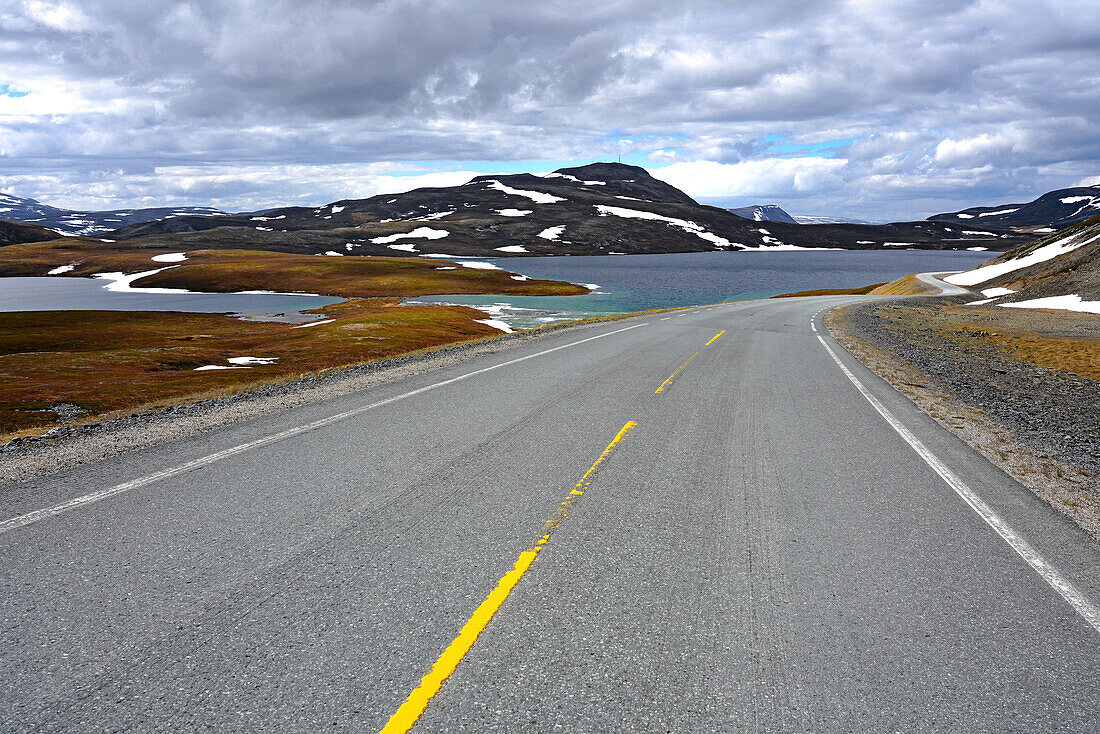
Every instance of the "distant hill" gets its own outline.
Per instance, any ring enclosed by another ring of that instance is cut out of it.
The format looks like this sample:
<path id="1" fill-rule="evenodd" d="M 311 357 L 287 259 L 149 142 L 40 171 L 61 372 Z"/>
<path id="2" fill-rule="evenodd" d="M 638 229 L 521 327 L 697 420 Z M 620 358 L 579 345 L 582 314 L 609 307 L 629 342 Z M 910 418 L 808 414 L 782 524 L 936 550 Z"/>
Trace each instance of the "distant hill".
<path id="1" fill-rule="evenodd" d="M 0 220 L 0 246 L 45 241 L 58 239 L 60 235 L 52 230 L 37 225 Z"/>
<path id="2" fill-rule="evenodd" d="M 791 224 L 798 223 L 795 219 L 780 207 L 774 204 L 765 204 L 734 208 L 730 208 L 729 211 L 737 216 L 755 221 L 764 221 L 783 222 Z"/>
<path id="3" fill-rule="evenodd" d="M 104 233 L 126 225 L 178 216 L 215 216 L 226 215 L 223 211 L 208 207 L 182 207 L 131 209 L 100 211 L 80 211 L 56 208 L 31 199 L 0 193 L 0 218 L 34 224 L 54 229 L 63 234 L 88 236 Z"/>
<path id="4" fill-rule="evenodd" d="M 1022 307 L 1051 307 L 1100 313 L 1100 213 L 1090 219 L 1031 244 L 1014 249 L 972 270 L 946 277 L 949 282 L 978 290 L 987 298 L 982 301 L 998 305 L 1018 304 Z"/>
<path id="5" fill-rule="evenodd" d="M 1100 212 L 1100 186 L 1061 189 L 1050 192 L 1028 203 L 1002 204 L 994 206 L 974 207 L 955 212 L 937 214 L 927 219 L 930 221 L 951 222 L 971 226 L 1008 228 L 1019 231 L 1052 232 L 1091 218 Z"/>
<path id="6" fill-rule="evenodd" d="M 871 225 L 882 224 L 885 222 L 879 222 L 849 218 L 832 216 L 796 215 L 792 215 L 796 222 L 800 224 L 856 224 Z"/>
<path id="7" fill-rule="evenodd" d="M 748 220 L 721 208 L 699 204 L 682 191 L 653 177 L 641 167 L 615 163 L 595 163 L 542 175 L 525 174 L 477 176 L 465 184 L 339 201 L 317 207 L 285 207 L 252 214 L 207 217 L 185 216 L 124 226 L 107 236 L 122 241 L 183 247 L 236 248 L 365 255 L 405 253 L 412 255 L 443 254 L 470 256 L 633 254 L 725 250 L 911 247 L 937 249 L 1005 249 L 1029 240 L 1029 236 L 1000 231 L 975 238 L 943 223 L 915 222 L 876 226 L 841 224 L 807 226 L 786 222 Z"/>

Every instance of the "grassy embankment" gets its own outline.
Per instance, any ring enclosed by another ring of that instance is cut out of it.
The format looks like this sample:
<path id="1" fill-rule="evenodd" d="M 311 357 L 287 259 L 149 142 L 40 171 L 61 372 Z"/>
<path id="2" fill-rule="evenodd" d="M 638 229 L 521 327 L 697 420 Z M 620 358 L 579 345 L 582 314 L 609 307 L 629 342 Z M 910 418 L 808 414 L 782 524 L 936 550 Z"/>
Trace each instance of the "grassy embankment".
<path id="1" fill-rule="evenodd" d="M 834 295 L 921 295 L 938 293 L 937 289 L 917 279 L 915 275 L 907 275 L 893 281 L 852 288 L 817 289 L 777 295 L 771 298 L 783 298 L 817 296 Z"/>
<path id="2" fill-rule="evenodd" d="M 474 320 L 486 318 L 483 312 L 463 307 L 400 305 L 400 297 L 448 293 L 483 293 L 557 295 L 587 293 L 583 287 L 552 281 L 516 281 L 506 272 L 452 267 L 448 262 L 419 258 L 331 257 L 270 252 L 213 250 L 187 252 L 188 261 L 134 284 L 220 292 L 247 290 L 299 291 L 346 297 L 353 299 L 317 310 L 332 322 L 298 329 L 291 324 L 242 320 L 223 315 L 152 312 L 59 311 L 0 313 L 0 434 L 35 433 L 59 425 L 59 418 L 79 413 L 78 420 L 113 412 L 166 405 L 206 396 L 231 393 L 313 372 L 501 334 L 498 330 Z M 40 275 L 60 265 L 76 264 L 70 275 L 89 275 L 100 272 L 142 272 L 169 265 L 150 261 L 164 249 L 122 249 L 107 243 L 65 240 L 0 248 L 0 276 Z M 240 369 L 194 370 L 203 365 L 229 366 L 229 357 L 275 357 L 275 363 Z"/>
<path id="3" fill-rule="evenodd" d="M 772 296 L 773 299 L 816 296 L 837 295 L 864 295 L 870 293 L 880 287 L 887 285 L 885 282 L 876 284 L 854 288 L 837 288 L 819 289 L 795 292 Z"/>

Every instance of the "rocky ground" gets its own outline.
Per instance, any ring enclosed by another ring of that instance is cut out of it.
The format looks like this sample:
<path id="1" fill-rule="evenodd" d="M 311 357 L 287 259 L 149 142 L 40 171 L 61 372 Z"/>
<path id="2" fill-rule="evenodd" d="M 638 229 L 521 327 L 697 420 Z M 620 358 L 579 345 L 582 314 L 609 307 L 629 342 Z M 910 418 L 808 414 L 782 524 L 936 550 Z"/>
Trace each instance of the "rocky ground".
<path id="1" fill-rule="evenodd" d="M 846 348 L 935 418 L 1024 484 L 1100 538 L 1100 316 L 1063 312 L 964 306 L 974 298 L 960 297 L 861 303 L 831 312 L 825 322 Z"/>

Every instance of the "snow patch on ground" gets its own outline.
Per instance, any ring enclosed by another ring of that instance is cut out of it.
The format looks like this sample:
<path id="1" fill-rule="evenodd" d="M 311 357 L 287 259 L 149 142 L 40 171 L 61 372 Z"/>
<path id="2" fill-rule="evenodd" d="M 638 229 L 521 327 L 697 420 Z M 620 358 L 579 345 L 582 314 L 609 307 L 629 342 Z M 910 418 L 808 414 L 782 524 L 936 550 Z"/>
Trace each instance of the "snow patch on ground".
<path id="1" fill-rule="evenodd" d="M 406 243 L 402 244 L 391 244 L 387 246 L 388 248 L 400 251 L 404 251 L 412 253 L 418 252 L 415 244 L 411 243 Z"/>
<path id="2" fill-rule="evenodd" d="M 517 189 L 508 186 L 497 180 L 489 180 L 488 183 L 491 188 L 495 189 L 507 194 L 525 197 L 539 204 L 548 204 L 567 200 L 549 193 Z"/>
<path id="3" fill-rule="evenodd" d="M 1095 314 L 1100 314 L 1100 301 L 1085 301 L 1077 294 L 1048 297 L 1010 303 L 997 304 L 1002 307 L 1013 308 L 1041 308 L 1063 310 Z"/>
<path id="4" fill-rule="evenodd" d="M 889 247 L 910 247 L 915 243 L 903 242 L 884 242 L 882 246 Z"/>
<path id="5" fill-rule="evenodd" d="M 962 213 L 960 213 L 956 215 L 956 217 L 962 219 L 970 219 L 974 218 L 974 215 Z"/>
<path id="6" fill-rule="evenodd" d="M 250 218 L 250 221 L 272 221 L 284 219 L 286 218 L 286 215 L 280 215 L 275 217 L 255 216 Z"/>
<path id="7" fill-rule="evenodd" d="M 582 180 L 569 174 L 556 173 L 550 173 L 543 176 L 545 178 L 564 178 L 580 184 L 588 186 L 601 185 L 606 185 L 605 181 L 594 180 L 588 181 Z"/>
<path id="8" fill-rule="evenodd" d="M 418 222 L 419 221 L 428 221 L 440 219 L 455 213 L 456 210 L 448 210 L 416 218 Z"/>
<path id="9" fill-rule="evenodd" d="M 449 235 L 449 231 L 440 229 L 435 229 L 428 227 L 419 227 L 410 232 L 372 238 L 370 241 L 375 244 L 388 244 L 396 241 L 400 239 L 411 238 L 420 238 L 432 240 L 444 238 Z"/>
<path id="10" fill-rule="evenodd" d="M 1093 197 L 1087 196 L 1074 196 L 1072 197 L 1066 197 L 1060 199 L 1061 203 L 1068 204 L 1073 204 L 1078 203 L 1084 201 L 1093 201 Z"/>
<path id="11" fill-rule="evenodd" d="M 555 226 L 549 227 L 540 232 L 536 236 L 544 239 L 554 241 L 558 240 L 562 233 L 564 232 L 565 226 Z"/>
<path id="12" fill-rule="evenodd" d="M 513 275 L 512 274 L 511 279 L 518 281 L 525 281 L 529 280 L 529 277 L 524 275 Z"/>
<path id="13" fill-rule="evenodd" d="M 521 217 L 530 214 L 534 210 L 525 210 L 510 208 L 496 210 L 495 213 L 502 216 L 511 217 Z"/>
<path id="14" fill-rule="evenodd" d="M 1069 244 L 1077 235 L 1071 235 L 1049 244 L 1039 247 L 1026 255 L 1002 262 L 981 266 L 975 269 L 945 277 L 944 280 L 955 285 L 967 286 L 980 284 L 996 277 L 1049 260 L 1077 249 L 1100 238 L 1099 234 L 1087 240 L 1073 244 Z"/>
<path id="15" fill-rule="evenodd" d="M 495 328 L 505 333 L 514 333 L 514 331 L 506 322 L 496 319 L 489 318 L 491 319 L 475 319 L 475 321 Z"/>
<path id="16" fill-rule="evenodd" d="M 457 269 L 457 266 L 443 266 L 435 268 L 437 270 L 453 270 Z"/>
<path id="17" fill-rule="evenodd" d="M 779 243 L 774 245 L 763 245 L 755 247 L 745 247 L 744 252 L 783 252 L 806 251 L 812 251 L 816 252 L 823 251 L 840 251 L 844 248 L 806 247 L 783 243 Z"/>
<path id="18" fill-rule="evenodd" d="M 336 251 L 329 250 L 324 253 L 325 256 L 344 256 L 344 254 Z"/>
<path id="19" fill-rule="evenodd" d="M 1001 287 L 995 287 L 993 288 L 985 289 L 981 290 L 981 293 L 988 298 L 994 298 L 1010 294 L 1017 292 L 1012 289 Z"/>
<path id="20" fill-rule="evenodd" d="M 325 319 L 321 320 L 298 325 L 290 327 L 292 329 L 296 329 L 307 328 L 329 323 L 333 322 L 337 319 Z"/>
<path id="21" fill-rule="evenodd" d="M 524 246 L 520 245 L 509 245 L 511 246 L 506 246 L 494 248 L 495 251 L 510 253 L 527 253 L 529 252 Z"/>
<path id="22" fill-rule="evenodd" d="M 64 265 L 54 268 L 47 272 L 47 275 L 60 275 L 74 270 L 75 266 L 73 263 L 68 265 Z"/>
<path id="23" fill-rule="evenodd" d="M 1048 233 L 1052 233 L 1056 231 L 1053 227 L 1045 227 L 1034 230 L 1035 233 L 1041 233 L 1043 234 Z"/>
<path id="24" fill-rule="evenodd" d="M 966 248 L 967 250 L 968 251 L 988 251 L 988 248 L 979 246 L 978 246 Z"/>
<path id="25" fill-rule="evenodd" d="M 458 262 L 459 265 L 466 268 L 484 270 L 501 270 L 503 269 L 492 263 L 481 261 L 471 261 L 463 260 Z"/>
<path id="26" fill-rule="evenodd" d="M 272 364 L 279 359 L 275 357 L 263 357 L 241 356 L 229 358 L 227 360 L 230 364 L 237 365 L 265 365 Z"/>
<path id="27" fill-rule="evenodd" d="M 996 237 L 997 233 L 990 232 L 986 231 L 967 230 L 963 230 L 963 235 L 976 235 L 981 236 L 983 235 L 987 236 Z"/>
<path id="28" fill-rule="evenodd" d="M 983 212 L 978 214 L 978 217 L 984 217 L 993 216 L 1012 213 L 1018 211 L 1018 208 L 1012 208 L 1010 209 L 1006 209 L 988 212 Z"/>
<path id="29" fill-rule="evenodd" d="M 238 357 L 228 358 L 229 365 L 206 365 L 193 369 L 195 371 L 223 370 L 228 369 L 247 369 L 254 365 L 271 365 L 279 359 L 272 357 L 262 357 L 242 356 Z M 307 325 L 313 325 L 318 322 L 315 322 Z"/>
<path id="30" fill-rule="evenodd" d="M 150 260 L 161 263 L 176 263 L 188 260 L 185 253 L 181 252 L 179 253 L 167 253 L 154 256 Z"/>
<path id="31" fill-rule="evenodd" d="M 659 215 L 651 212 L 605 205 L 596 205 L 595 207 L 600 215 L 609 215 L 627 218 L 660 221 L 679 228 L 702 239 L 712 242 L 719 248 L 730 248 L 736 244 L 706 230 L 696 222 Z"/>
<path id="32" fill-rule="evenodd" d="M 166 288 L 135 288 L 131 286 L 134 281 L 179 266 L 173 265 L 167 267 L 131 274 L 127 274 L 120 272 L 93 273 L 93 277 L 109 281 L 105 289 L 112 292 L 131 292 L 155 294 L 179 294 L 192 292 L 184 289 Z"/>

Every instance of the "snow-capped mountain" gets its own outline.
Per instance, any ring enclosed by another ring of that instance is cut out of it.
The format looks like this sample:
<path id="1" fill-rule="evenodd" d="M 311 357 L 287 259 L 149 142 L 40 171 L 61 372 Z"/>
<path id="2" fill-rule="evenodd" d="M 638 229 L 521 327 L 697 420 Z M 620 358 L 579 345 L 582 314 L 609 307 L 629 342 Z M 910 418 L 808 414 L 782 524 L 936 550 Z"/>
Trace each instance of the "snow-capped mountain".
<path id="1" fill-rule="evenodd" d="M 978 229 L 989 226 L 1042 233 L 1052 232 L 1088 219 L 1100 213 L 1100 186 L 1061 189 L 1050 192 L 1028 203 L 1004 204 L 993 206 L 973 207 L 956 212 L 938 214 L 928 218 L 929 221 L 951 222 Z"/>
<path id="2" fill-rule="evenodd" d="M 935 222 L 910 222 L 877 226 L 834 224 L 808 227 L 794 223 L 745 219 L 721 208 L 699 204 L 682 191 L 651 176 L 644 168 L 616 163 L 595 163 L 542 175 L 526 174 L 478 176 L 463 185 L 339 201 L 313 208 L 287 207 L 257 213 L 215 217 L 180 216 L 170 219 L 127 226 L 107 235 L 112 239 L 162 245 L 237 248 L 362 255 L 387 254 L 481 256 L 576 254 L 629 254 L 726 250 L 787 250 L 821 248 L 870 249 L 889 247 L 960 249 L 976 246 L 1003 250 L 1032 238 L 1011 233 L 976 239 L 951 226 Z"/>
<path id="3" fill-rule="evenodd" d="M 774 204 L 765 204 L 761 205 L 754 205 L 729 209 L 730 212 L 743 218 L 755 221 L 784 222 L 791 224 L 799 223 L 795 219 L 779 206 Z"/>
<path id="4" fill-rule="evenodd" d="M 223 211 L 209 207 L 186 207 L 131 209 L 100 211 L 79 211 L 56 208 L 31 199 L 0 193 L 0 220 L 30 223 L 49 228 L 66 235 L 96 235 L 131 224 L 180 216 L 217 216 L 226 215 Z"/>

